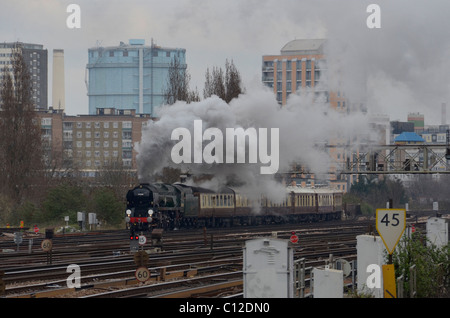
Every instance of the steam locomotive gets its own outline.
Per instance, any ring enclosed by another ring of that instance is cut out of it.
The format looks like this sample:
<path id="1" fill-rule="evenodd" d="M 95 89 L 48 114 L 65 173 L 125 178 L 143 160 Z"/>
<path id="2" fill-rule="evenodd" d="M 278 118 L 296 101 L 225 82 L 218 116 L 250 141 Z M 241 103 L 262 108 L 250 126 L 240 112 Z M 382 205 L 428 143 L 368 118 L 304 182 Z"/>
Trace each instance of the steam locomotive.
<path id="1" fill-rule="evenodd" d="M 168 229 L 206 227 L 227 227 L 243 225 L 253 225 L 279 223 L 292 223 L 336 220 L 341 218 L 342 208 L 342 192 L 330 189 L 316 189 L 296 187 L 287 187 L 284 201 L 275 203 L 265 197 L 261 197 L 256 202 L 252 201 L 236 189 L 225 187 L 217 192 L 200 187 L 190 186 L 180 183 L 172 184 L 154 183 L 152 184 L 140 184 L 127 192 L 126 223 L 131 232 L 131 236 L 157 228 Z"/>

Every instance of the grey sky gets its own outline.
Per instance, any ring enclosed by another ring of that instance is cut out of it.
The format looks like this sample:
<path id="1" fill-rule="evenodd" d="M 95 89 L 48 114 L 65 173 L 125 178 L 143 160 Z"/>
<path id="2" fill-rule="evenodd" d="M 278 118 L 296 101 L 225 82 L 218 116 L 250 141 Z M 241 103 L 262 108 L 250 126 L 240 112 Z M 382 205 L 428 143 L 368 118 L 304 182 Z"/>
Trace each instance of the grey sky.
<path id="1" fill-rule="evenodd" d="M 96 46 L 97 41 L 104 46 L 116 45 L 131 38 L 144 38 L 149 45 L 152 38 L 161 46 L 186 48 L 188 68 L 192 76 L 191 87 L 196 86 L 202 96 L 204 74 L 207 67 L 223 66 L 226 58 L 233 59 L 244 80 L 244 84 L 261 79 L 261 56 L 268 54 L 278 54 L 283 45 L 296 38 L 329 38 L 334 63 L 339 63 L 343 71 L 341 75 L 350 98 L 356 99 L 366 93 L 370 112 L 389 113 L 392 119 L 406 120 L 407 112 L 424 112 L 426 124 L 440 124 L 440 109 L 442 101 L 450 105 L 450 62 L 448 58 L 450 51 L 450 1 L 393 0 L 340 0 L 167 0 L 163 1 L 141 0 L 120 1 L 116 0 L 60 0 L 1 0 L 0 23 L 0 41 L 19 41 L 43 44 L 49 51 L 49 99 L 51 103 L 51 58 L 53 49 L 65 49 L 66 83 L 66 112 L 71 115 L 88 113 L 88 102 L 84 80 L 88 48 Z M 66 25 L 67 14 L 66 9 L 71 2 L 81 6 L 81 29 L 69 29 Z M 381 29 L 368 29 L 366 23 L 369 14 L 365 10 L 371 2 L 381 6 Z"/>

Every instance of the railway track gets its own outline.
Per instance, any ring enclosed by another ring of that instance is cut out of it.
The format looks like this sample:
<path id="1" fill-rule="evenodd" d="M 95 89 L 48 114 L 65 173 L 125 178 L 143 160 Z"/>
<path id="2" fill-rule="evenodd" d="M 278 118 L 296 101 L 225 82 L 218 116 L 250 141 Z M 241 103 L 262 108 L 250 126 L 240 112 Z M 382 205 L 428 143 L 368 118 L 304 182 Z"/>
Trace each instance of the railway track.
<path id="1" fill-rule="evenodd" d="M 137 268 L 130 250 L 128 233 L 124 231 L 109 232 L 60 238 L 56 237 L 54 241 L 53 262 L 51 266 L 44 262 L 45 253 L 35 250 L 31 255 L 23 251 L 11 253 L 0 253 L 1 268 L 5 273 L 3 279 L 6 284 L 6 297 L 158 297 L 177 297 L 191 293 L 200 297 L 207 294 L 212 295 L 214 288 L 218 290 L 218 295 L 233 294 L 240 295 L 239 278 L 232 278 L 231 282 L 223 281 L 221 287 L 212 275 L 238 276 L 242 279 L 242 250 L 246 240 L 264 236 L 273 236 L 275 231 L 279 238 L 288 239 L 294 230 L 300 238 L 300 243 L 295 247 L 294 259 L 303 258 L 316 262 L 323 262 L 331 254 L 342 257 L 354 257 L 356 250 L 356 236 L 367 232 L 369 222 L 329 222 L 321 224 L 296 225 L 231 229 L 176 231 L 165 233 L 162 251 L 150 253 L 147 267 L 152 275 L 146 283 L 139 283 L 134 276 Z M 68 273 L 66 268 L 71 264 L 77 264 L 81 270 L 81 288 L 67 288 Z M 193 278 L 198 278 L 206 288 L 199 286 L 192 287 L 187 283 L 183 286 L 182 281 L 197 281 Z M 173 294 L 169 293 L 167 288 L 170 280 L 179 281 L 179 287 L 173 287 Z M 213 283 L 214 287 L 207 287 Z"/>

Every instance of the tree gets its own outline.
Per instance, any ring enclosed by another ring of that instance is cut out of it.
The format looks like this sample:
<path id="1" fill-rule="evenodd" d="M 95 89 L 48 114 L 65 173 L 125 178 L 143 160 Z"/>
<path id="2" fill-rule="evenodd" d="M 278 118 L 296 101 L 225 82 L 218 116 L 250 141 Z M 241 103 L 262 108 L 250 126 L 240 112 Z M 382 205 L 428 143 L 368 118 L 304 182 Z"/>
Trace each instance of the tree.
<path id="1" fill-rule="evenodd" d="M 237 97 L 242 93 L 240 72 L 239 72 L 232 61 L 230 62 L 226 59 L 225 68 L 225 76 L 222 69 L 218 67 L 213 67 L 211 74 L 208 67 L 205 76 L 204 98 L 207 98 L 213 95 L 216 95 L 223 100 L 228 103 L 233 99 Z"/>
<path id="2" fill-rule="evenodd" d="M 188 103 L 192 102 L 199 101 L 199 96 L 197 91 L 191 91 L 189 87 L 190 75 L 187 70 L 185 66 L 181 65 L 179 59 L 175 57 L 170 64 L 167 82 L 166 86 L 164 90 L 164 102 L 169 105 L 173 104 L 177 101 L 185 101 Z"/>
<path id="3" fill-rule="evenodd" d="M 96 179 L 97 184 L 101 186 L 105 186 L 111 189 L 117 197 L 122 197 L 124 198 L 129 188 L 133 186 L 137 181 L 135 174 L 124 166 L 122 161 L 113 161 L 108 164 L 102 166 L 97 170 Z"/>
<path id="4" fill-rule="evenodd" d="M 43 149 L 42 149 L 40 124 L 33 105 L 31 90 L 31 82 L 28 68 L 22 55 L 20 47 L 13 49 L 12 60 L 12 72 L 10 72 L 6 66 L 3 70 L 3 80 L 1 84 L 0 91 L 1 108 L 0 115 L 0 181 L 0 190 L 6 195 L 10 197 L 17 203 L 24 200 L 32 188 L 36 188 L 41 181 L 44 174 Z"/>
<path id="5" fill-rule="evenodd" d="M 227 59 L 226 62 L 226 70 L 225 79 L 226 93 L 226 97 L 225 101 L 228 103 L 234 98 L 238 97 L 242 92 L 241 83 L 241 78 L 240 74 L 234 64 L 232 60 L 230 64 Z"/>
<path id="6" fill-rule="evenodd" d="M 395 266 L 396 277 L 403 275 L 405 282 L 411 280 L 410 273 L 410 268 L 415 264 L 416 276 L 416 298 L 423 298 L 449 297 L 450 279 L 450 245 L 448 244 L 440 249 L 433 245 L 428 246 L 423 242 L 427 240 L 421 233 L 417 232 L 410 238 L 402 238 L 393 255 L 393 262 Z M 403 285 L 405 290 L 404 295 L 408 296 L 410 293 L 410 285 L 407 283 Z"/>
<path id="7" fill-rule="evenodd" d="M 448 193 L 448 185 L 450 181 L 450 176 L 448 175 L 442 174 L 436 179 L 430 175 L 418 175 L 415 179 L 410 185 L 407 189 L 408 194 L 411 198 L 411 203 L 410 207 L 414 209 L 430 209 L 433 201 L 439 202 L 439 209 L 446 210 L 450 210 L 450 199 Z"/>
<path id="8" fill-rule="evenodd" d="M 43 213 L 43 220 L 61 220 L 65 216 L 69 216 L 71 220 L 76 219 L 76 212 L 85 210 L 86 206 L 86 198 L 81 187 L 67 183 L 63 183 L 51 189 L 50 189 L 42 205 Z"/>
<path id="9" fill-rule="evenodd" d="M 119 200 L 114 193 L 113 189 L 104 187 L 98 188 L 93 192 L 92 209 L 97 212 L 97 218 L 102 220 L 106 223 L 111 225 L 115 225 L 119 224 L 124 218 L 125 205 L 123 204 L 123 200 Z"/>
<path id="10" fill-rule="evenodd" d="M 387 200 L 392 199 L 395 207 L 400 207 L 409 201 L 401 181 L 397 179 L 393 180 L 388 179 L 380 180 L 377 178 L 363 177 L 361 176 L 357 182 L 353 183 L 351 189 L 350 187 L 349 195 L 359 198 L 370 206 L 369 210 L 374 210 L 377 208 L 385 208 Z"/>
<path id="11" fill-rule="evenodd" d="M 211 75 L 208 67 L 205 76 L 204 98 L 207 98 L 213 95 L 215 95 L 224 100 L 226 100 L 226 91 L 224 78 L 222 69 L 217 67 L 213 67 Z"/>

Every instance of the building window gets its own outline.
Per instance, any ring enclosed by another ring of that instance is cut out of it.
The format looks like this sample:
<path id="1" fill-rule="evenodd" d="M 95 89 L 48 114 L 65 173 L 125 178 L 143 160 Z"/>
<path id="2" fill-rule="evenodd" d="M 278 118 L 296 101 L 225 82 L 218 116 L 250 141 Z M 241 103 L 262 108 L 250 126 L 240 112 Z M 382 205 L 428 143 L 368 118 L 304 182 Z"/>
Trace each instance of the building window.
<path id="1" fill-rule="evenodd" d="M 277 94 L 277 100 L 278 102 L 282 102 L 282 93 L 280 92 L 278 93 Z"/>
<path id="2" fill-rule="evenodd" d="M 124 140 L 122 146 L 124 148 L 132 148 L 132 141 L 130 141 Z"/>
<path id="3" fill-rule="evenodd" d="M 132 151 L 123 151 L 122 157 L 125 159 L 131 159 L 132 157 Z"/>
<path id="4" fill-rule="evenodd" d="M 126 131 L 122 132 L 122 139 L 130 139 L 131 141 L 132 137 L 131 131 Z"/>
<path id="5" fill-rule="evenodd" d="M 311 80 L 311 71 L 307 71 L 306 74 L 306 80 Z"/>
<path id="6" fill-rule="evenodd" d="M 131 164 L 131 160 L 128 160 L 124 159 L 123 162 L 123 166 L 126 167 L 131 167 L 132 165 Z"/>
<path id="7" fill-rule="evenodd" d="M 132 122 L 130 121 L 126 121 L 122 122 L 122 128 L 127 128 L 131 129 L 132 127 Z"/>
<path id="8" fill-rule="evenodd" d="M 311 60 L 307 60 L 306 63 L 306 68 L 307 70 L 311 70 L 312 65 L 311 61 L 312 62 Z"/>

